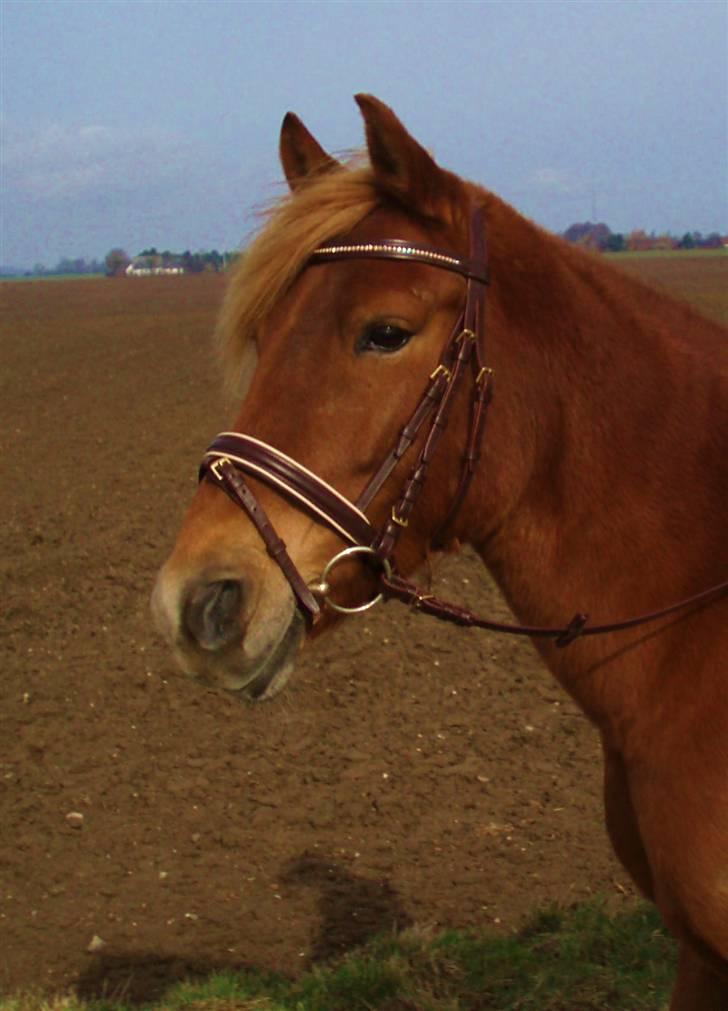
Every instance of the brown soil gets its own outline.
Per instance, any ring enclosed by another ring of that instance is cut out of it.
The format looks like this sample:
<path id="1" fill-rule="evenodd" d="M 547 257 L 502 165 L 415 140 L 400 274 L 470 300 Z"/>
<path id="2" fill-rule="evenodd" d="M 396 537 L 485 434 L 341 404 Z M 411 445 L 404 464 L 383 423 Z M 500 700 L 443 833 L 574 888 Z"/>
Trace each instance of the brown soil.
<path id="1" fill-rule="evenodd" d="M 632 890 L 610 854 L 602 823 L 598 738 L 523 642 L 440 626 L 394 605 L 339 627 L 302 656 L 295 682 L 281 698 L 256 708 L 178 677 L 148 618 L 148 592 L 192 491 L 200 450 L 228 419 L 209 354 L 209 335 L 222 281 L 215 277 L 134 280 L 5 284 L 0 289 L 6 321 L 0 343 L 0 433 L 3 474 L 0 646 L 2 653 L 0 988 L 75 986 L 82 994 L 125 993 L 128 999 L 149 998 L 175 979 L 221 967 L 251 966 L 294 972 L 384 931 L 410 924 L 513 928 L 540 903 L 575 901 L 601 892 L 621 901 Z M 505 608 L 480 564 L 466 555 L 442 564 L 440 588 L 499 618 Z M 86 950 L 95 934 L 106 943 L 96 954 Z"/>

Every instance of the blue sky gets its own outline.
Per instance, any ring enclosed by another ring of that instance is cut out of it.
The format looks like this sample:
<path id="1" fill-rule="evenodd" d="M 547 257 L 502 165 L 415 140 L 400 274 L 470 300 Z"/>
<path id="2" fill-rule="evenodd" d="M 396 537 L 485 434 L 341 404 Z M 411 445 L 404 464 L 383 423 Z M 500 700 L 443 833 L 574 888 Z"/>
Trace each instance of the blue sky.
<path id="1" fill-rule="evenodd" d="M 282 115 L 295 110 L 329 150 L 342 151 L 362 144 L 362 127 L 352 94 L 367 90 L 384 100 L 443 165 L 492 189 L 543 225 L 558 230 L 595 216 L 615 230 L 728 231 L 728 4 L 723 0 L 471 0 L 317 0 L 187 0 L 0 0 L 2 38 L 0 97 L 2 148 L 0 264 L 52 265 L 62 256 L 102 257 L 116 245 L 133 254 L 148 245 L 174 249 L 235 248 L 253 228 L 255 210 L 282 192 L 276 151 Z"/>

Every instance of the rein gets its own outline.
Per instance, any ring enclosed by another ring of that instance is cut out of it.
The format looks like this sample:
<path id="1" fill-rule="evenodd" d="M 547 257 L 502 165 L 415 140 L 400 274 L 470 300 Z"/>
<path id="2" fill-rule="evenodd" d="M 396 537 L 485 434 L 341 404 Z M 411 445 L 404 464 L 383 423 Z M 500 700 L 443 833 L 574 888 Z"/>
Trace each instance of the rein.
<path id="1" fill-rule="evenodd" d="M 393 556 L 401 531 L 406 528 L 426 478 L 429 465 L 448 422 L 451 406 L 468 370 L 473 377 L 469 431 L 458 486 L 446 516 L 432 541 L 438 544 L 453 521 L 465 497 L 478 462 L 488 408 L 493 392 L 493 371 L 484 364 L 484 300 L 488 277 L 483 208 L 475 207 L 470 219 L 470 254 L 468 258 L 395 239 L 359 244 L 329 243 L 312 252 L 309 266 L 337 260 L 366 258 L 421 262 L 462 275 L 467 283 L 464 308 L 453 329 L 418 404 L 386 458 L 353 503 L 305 467 L 268 444 L 244 434 L 221 432 L 207 449 L 198 474 L 224 491 L 251 518 L 269 553 L 286 577 L 305 617 L 313 625 L 320 619 L 324 607 L 344 614 L 364 612 L 383 599 L 397 599 L 422 612 L 460 626 L 475 627 L 506 634 L 553 639 L 562 648 L 582 636 L 616 632 L 651 622 L 728 590 L 728 580 L 660 610 L 608 624 L 587 626 L 588 614 L 578 613 L 563 627 L 541 627 L 494 622 L 427 593 L 397 574 Z M 256 477 L 349 544 L 329 561 L 317 583 L 310 585 L 303 578 L 242 474 Z M 349 608 L 331 600 L 328 578 L 336 566 L 351 556 L 360 556 L 378 565 L 380 590 L 372 600 Z M 364 513 L 428 421 L 429 425 L 417 457 L 382 529 L 375 529 Z"/>

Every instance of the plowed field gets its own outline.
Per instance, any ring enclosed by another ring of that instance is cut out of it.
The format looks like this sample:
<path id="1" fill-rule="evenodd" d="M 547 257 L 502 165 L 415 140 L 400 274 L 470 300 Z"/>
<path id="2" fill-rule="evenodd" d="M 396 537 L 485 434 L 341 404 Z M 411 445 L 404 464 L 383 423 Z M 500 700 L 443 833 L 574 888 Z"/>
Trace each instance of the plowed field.
<path id="1" fill-rule="evenodd" d="M 554 900 L 567 903 L 599 892 L 627 902 L 632 889 L 610 854 L 601 819 L 599 750 L 596 735 L 544 671 L 529 644 L 439 626 L 393 605 L 340 627 L 305 652 L 290 690 L 273 702 L 252 708 L 225 694 L 207 691 L 177 675 L 148 618 L 148 592 L 194 486 L 197 461 L 206 443 L 229 419 L 208 348 L 223 280 L 206 277 L 6 283 L 0 287 L 4 320 L 0 345 L 0 431 L 2 470 L 1 577 L 2 732 L 0 742 L 0 988 L 34 985 L 148 998 L 179 976 L 244 965 L 290 972 L 355 945 L 372 933 L 411 923 L 514 927 L 533 906 Z M 498 618 L 507 615 L 501 599 L 479 564 L 467 554 L 442 564 L 439 588 Z M 86 950 L 95 936 L 104 942 L 94 953 Z"/>

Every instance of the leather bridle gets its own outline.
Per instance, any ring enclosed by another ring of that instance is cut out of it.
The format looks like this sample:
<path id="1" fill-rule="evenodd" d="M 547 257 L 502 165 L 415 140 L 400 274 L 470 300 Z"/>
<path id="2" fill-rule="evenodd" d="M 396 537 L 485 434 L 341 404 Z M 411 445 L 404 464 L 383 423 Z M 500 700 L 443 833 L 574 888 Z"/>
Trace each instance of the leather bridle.
<path id="1" fill-rule="evenodd" d="M 580 636 L 618 631 L 660 618 L 726 590 L 727 581 L 663 609 L 609 624 L 587 626 L 588 616 L 579 612 L 562 628 L 497 623 L 424 592 L 397 573 L 393 555 L 401 532 L 408 524 L 449 417 L 452 404 L 469 371 L 473 379 L 469 430 L 458 487 L 433 542 L 440 543 L 462 505 L 479 458 L 488 405 L 493 391 L 493 371 L 485 365 L 485 292 L 488 280 L 484 209 L 476 206 L 470 217 L 470 253 L 467 259 L 442 250 L 394 239 L 365 243 L 330 242 L 312 252 L 308 266 L 339 260 L 370 258 L 423 263 L 460 274 L 467 280 L 464 306 L 414 412 L 401 430 L 397 442 L 353 503 L 312 472 L 267 443 L 237 432 L 224 432 L 217 436 L 204 455 L 199 475 L 224 491 L 251 519 L 271 555 L 287 579 L 308 623 L 315 624 L 325 607 L 340 613 L 363 612 L 384 598 L 396 598 L 427 614 L 458 624 L 511 634 L 553 638 L 558 646 L 566 646 Z M 244 474 L 257 478 L 348 543 L 329 561 L 316 584 L 308 584 L 296 567 L 260 503 L 245 480 Z M 373 599 L 353 608 L 333 602 L 328 579 L 334 568 L 350 556 L 362 556 L 378 570 L 379 591 Z M 365 512 L 428 421 L 419 453 L 382 528 L 374 528 Z"/>

